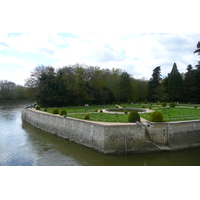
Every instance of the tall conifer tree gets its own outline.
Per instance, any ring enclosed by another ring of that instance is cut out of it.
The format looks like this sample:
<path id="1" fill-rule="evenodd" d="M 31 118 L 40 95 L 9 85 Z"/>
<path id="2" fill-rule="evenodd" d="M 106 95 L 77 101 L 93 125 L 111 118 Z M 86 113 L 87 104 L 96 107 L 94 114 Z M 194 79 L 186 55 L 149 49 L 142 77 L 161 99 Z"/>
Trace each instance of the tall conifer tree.
<path id="1" fill-rule="evenodd" d="M 168 74 L 168 91 L 170 98 L 171 101 L 178 101 L 182 100 L 183 96 L 182 98 L 182 83 L 183 81 L 181 75 L 178 70 L 176 63 L 175 62 L 173 66 L 170 74 Z"/>
<path id="2" fill-rule="evenodd" d="M 153 72 L 152 77 L 148 83 L 148 100 L 150 101 L 154 101 L 159 99 L 156 99 L 156 90 L 160 85 L 161 79 L 162 81 L 161 74 L 161 67 L 159 66 L 157 67 L 153 70 Z"/>

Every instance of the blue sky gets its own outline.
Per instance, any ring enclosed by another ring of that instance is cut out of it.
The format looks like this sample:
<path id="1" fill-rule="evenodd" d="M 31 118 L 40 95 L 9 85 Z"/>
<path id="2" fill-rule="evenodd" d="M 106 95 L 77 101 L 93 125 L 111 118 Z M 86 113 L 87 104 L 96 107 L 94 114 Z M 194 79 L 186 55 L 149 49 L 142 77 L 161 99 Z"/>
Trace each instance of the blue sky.
<path id="1" fill-rule="evenodd" d="M 188 64 L 195 66 L 199 56 L 193 54 L 197 43 L 200 39 L 200 33 L 171 33 L 161 34 L 157 33 L 153 34 L 147 33 L 11 33 L 0 34 L 0 80 L 9 80 L 19 84 L 24 85 L 25 81 L 30 75 L 31 71 L 33 71 L 35 67 L 42 64 L 46 66 L 50 65 L 56 68 L 59 68 L 70 64 L 81 63 L 88 65 L 99 66 L 102 68 L 120 68 L 126 71 L 136 78 L 144 78 L 148 79 L 151 77 L 153 69 L 158 66 L 161 66 L 161 70 L 163 77 L 167 75 L 170 72 L 174 62 L 176 62 L 180 72 L 185 72 Z"/>

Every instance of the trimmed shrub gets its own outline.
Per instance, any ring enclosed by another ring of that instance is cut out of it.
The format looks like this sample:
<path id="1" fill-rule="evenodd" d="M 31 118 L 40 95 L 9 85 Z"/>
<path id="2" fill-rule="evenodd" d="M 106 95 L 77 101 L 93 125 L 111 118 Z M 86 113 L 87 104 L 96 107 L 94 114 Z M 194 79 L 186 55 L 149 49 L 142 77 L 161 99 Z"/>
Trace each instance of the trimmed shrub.
<path id="1" fill-rule="evenodd" d="M 197 109 L 197 106 L 195 106 L 193 107 Z"/>
<path id="2" fill-rule="evenodd" d="M 102 113 L 103 112 L 102 109 L 98 112 Z"/>
<path id="3" fill-rule="evenodd" d="M 45 108 L 44 111 L 47 112 L 47 108 Z"/>
<path id="4" fill-rule="evenodd" d="M 133 122 L 140 121 L 140 117 L 137 111 L 133 111 L 129 113 L 131 114 L 128 115 L 128 120 L 129 122 Z"/>
<path id="5" fill-rule="evenodd" d="M 166 107 L 167 103 L 166 105 L 166 102 L 162 102 L 161 106 L 164 107 Z"/>
<path id="6" fill-rule="evenodd" d="M 51 112 L 54 114 L 59 114 L 59 113 L 58 109 L 55 109 Z"/>
<path id="7" fill-rule="evenodd" d="M 170 107 L 175 107 L 176 106 L 174 102 L 170 102 L 170 106 L 169 104 Z"/>
<path id="8" fill-rule="evenodd" d="M 85 120 L 88 120 L 89 118 L 89 114 L 86 114 L 84 117 Z"/>
<path id="9" fill-rule="evenodd" d="M 127 110 L 124 110 L 124 114 L 127 114 Z"/>
<path id="10" fill-rule="evenodd" d="M 35 108 L 36 110 L 40 110 L 40 106 L 38 104 Z"/>
<path id="11" fill-rule="evenodd" d="M 161 112 L 156 111 L 152 113 L 151 112 L 150 121 L 155 122 L 163 122 L 163 116 Z"/>
<path id="12" fill-rule="evenodd" d="M 67 114 L 66 110 L 62 109 L 62 111 L 61 109 L 59 113 L 62 117 L 63 115 L 67 115 Z"/>

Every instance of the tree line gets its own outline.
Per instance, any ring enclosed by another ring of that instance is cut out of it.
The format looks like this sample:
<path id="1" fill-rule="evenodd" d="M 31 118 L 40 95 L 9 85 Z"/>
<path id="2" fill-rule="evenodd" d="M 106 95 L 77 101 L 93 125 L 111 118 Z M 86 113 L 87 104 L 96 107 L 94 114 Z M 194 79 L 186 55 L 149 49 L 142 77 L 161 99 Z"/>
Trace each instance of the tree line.
<path id="1" fill-rule="evenodd" d="M 31 99 L 29 98 L 33 97 L 29 90 L 25 87 L 20 85 L 16 85 L 14 82 L 6 80 L 0 80 L 0 101 L 6 100 L 10 100 L 27 99 Z"/>
<path id="2" fill-rule="evenodd" d="M 177 63 L 174 63 L 171 71 L 166 77 L 162 79 L 161 70 L 161 66 L 157 67 L 153 70 L 152 77 L 148 83 L 148 97 L 149 101 L 158 101 L 158 100 L 166 102 L 172 101 L 172 102 L 176 101 L 189 102 L 200 103 L 200 61 L 198 61 L 198 64 L 194 67 L 191 66 L 193 65 L 188 65 L 187 68 L 187 72 L 185 73 L 180 74 L 180 73 L 176 64 Z M 197 43 L 197 48 L 194 52 L 194 53 L 198 53 L 200 56 L 200 42 Z"/>
<path id="3" fill-rule="evenodd" d="M 35 69 L 31 74 L 30 78 L 27 79 L 25 86 L 29 88 L 36 97 L 38 103 L 42 106 L 50 106 L 48 107 L 57 106 L 81 105 L 88 104 L 109 104 L 115 102 L 120 102 L 143 101 L 147 96 L 148 85 L 148 81 L 143 79 L 138 80 L 133 78 L 130 74 L 120 69 L 113 68 L 112 70 L 108 69 L 102 69 L 97 66 L 89 66 L 82 64 L 78 63 L 74 65 L 69 65 L 56 70 L 53 66 L 45 66 L 41 65 L 35 68 Z"/>
<path id="4" fill-rule="evenodd" d="M 190 65 L 187 66 L 186 73 L 180 73 L 176 64 L 174 63 L 170 72 L 166 77 L 162 78 L 160 65 L 154 69 L 150 80 L 140 79 L 136 79 L 126 72 L 121 69 L 102 69 L 96 66 L 89 66 L 82 64 L 78 64 L 66 66 L 57 70 L 51 66 L 42 66 L 44 65 L 37 66 L 26 81 L 25 86 L 16 85 L 16 84 L 10 81 L 0 81 L 0 100 L 27 99 L 27 98 L 36 99 L 39 104 L 43 106 L 47 106 L 51 107 L 56 106 L 82 105 L 87 104 L 109 104 L 115 102 L 141 102 L 145 101 L 154 102 L 160 101 L 161 102 L 193 102 L 200 103 L 200 66 L 199 64 L 194 67 Z"/>
<path id="5" fill-rule="evenodd" d="M 162 79 L 161 76 L 161 67 L 156 67 L 153 71 L 152 77 L 148 83 L 148 100 L 151 101 L 159 101 L 170 102 L 168 101 L 177 102 L 190 102 L 199 103 L 200 101 L 200 65 L 196 65 L 194 69 L 191 65 L 187 65 L 187 72 L 181 74 L 178 69 L 176 63 L 174 63 L 171 71 L 166 77 Z"/>
<path id="6" fill-rule="evenodd" d="M 162 78 L 161 71 L 161 67 L 156 67 L 153 71 L 151 79 L 149 81 L 144 79 L 135 79 L 125 71 L 113 68 L 112 70 L 106 69 L 100 69 L 100 67 L 77 64 L 66 66 L 57 70 L 50 66 L 46 67 L 42 65 L 35 68 L 30 77 L 26 82 L 26 86 L 31 89 L 39 104 L 43 106 L 66 106 L 73 105 L 96 104 L 109 104 L 115 102 L 142 102 L 146 101 L 153 102 L 191 102 L 200 103 L 200 65 L 198 65 L 194 68 L 190 65 L 188 65 L 186 73 L 180 73 L 176 64 L 174 62 L 171 72 L 164 78 Z"/>

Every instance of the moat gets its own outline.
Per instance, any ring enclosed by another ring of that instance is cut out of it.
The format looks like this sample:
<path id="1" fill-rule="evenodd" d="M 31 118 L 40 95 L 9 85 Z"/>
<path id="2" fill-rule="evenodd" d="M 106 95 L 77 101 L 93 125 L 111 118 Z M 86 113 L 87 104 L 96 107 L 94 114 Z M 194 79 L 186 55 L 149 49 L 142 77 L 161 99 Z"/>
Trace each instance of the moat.
<path id="1" fill-rule="evenodd" d="M 30 104 L 30 102 L 23 101 L 25 102 L 12 102 L 0 103 L 0 151 L 1 155 L 0 160 L 0 166 L 199 166 L 200 164 L 200 156 L 199 158 L 200 149 L 196 149 L 168 152 L 167 152 L 136 154 L 109 155 L 105 155 L 96 151 L 78 144 L 69 141 L 42 131 L 32 126 L 21 119 L 21 109 Z"/>

